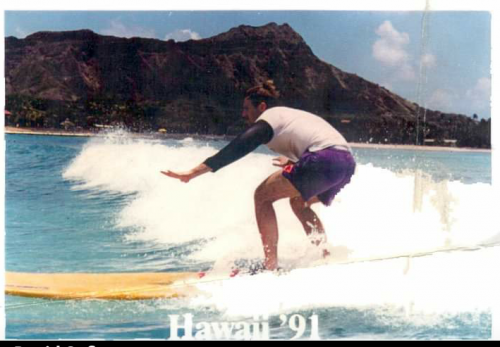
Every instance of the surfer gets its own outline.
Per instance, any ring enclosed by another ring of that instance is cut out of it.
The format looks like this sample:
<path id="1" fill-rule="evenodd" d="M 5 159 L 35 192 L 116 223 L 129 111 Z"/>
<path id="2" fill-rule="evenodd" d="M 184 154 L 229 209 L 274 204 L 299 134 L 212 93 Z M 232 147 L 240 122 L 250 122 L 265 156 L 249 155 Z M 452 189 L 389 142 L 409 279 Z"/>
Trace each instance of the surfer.
<path id="1" fill-rule="evenodd" d="M 214 172 L 252 152 L 261 144 L 265 144 L 272 150 L 282 156 L 273 159 L 273 165 L 282 168 L 272 174 L 256 188 L 254 196 L 256 218 L 263 245 L 265 258 L 264 267 L 268 270 L 276 270 L 278 263 L 277 249 L 278 243 L 278 226 L 273 203 L 278 200 L 288 198 L 293 212 L 301 223 L 306 233 L 316 245 L 324 244 L 326 240 L 324 228 L 319 218 L 311 208 L 312 204 L 320 202 L 327 206 L 331 204 L 336 194 L 349 182 L 355 170 L 355 163 L 350 148 L 342 135 L 326 121 L 311 113 L 296 109 L 277 106 L 279 94 L 271 80 L 247 90 L 244 98 L 242 115 L 250 127 L 216 154 L 187 172 L 161 171 L 167 176 L 178 179 L 186 183 L 192 179 L 208 172 Z M 324 248 L 323 255 L 327 257 L 328 253 Z"/>

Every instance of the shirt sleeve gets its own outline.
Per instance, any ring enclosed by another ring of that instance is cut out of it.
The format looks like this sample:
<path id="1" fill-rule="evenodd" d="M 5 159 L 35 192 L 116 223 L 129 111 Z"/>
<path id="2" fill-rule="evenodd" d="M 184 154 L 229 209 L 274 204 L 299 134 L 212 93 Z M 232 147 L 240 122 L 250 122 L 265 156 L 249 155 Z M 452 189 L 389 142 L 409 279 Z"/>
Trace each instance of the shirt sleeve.
<path id="1" fill-rule="evenodd" d="M 213 172 L 238 160 L 255 150 L 259 145 L 268 143 L 273 138 L 273 130 L 267 122 L 262 120 L 255 123 L 247 130 L 245 132 L 234 139 L 225 147 L 213 156 L 205 160 L 204 164 L 211 168 Z"/>
<path id="2" fill-rule="evenodd" d="M 280 131 L 282 127 L 283 123 L 283 119 L 282 114 L 283 112 L 281 107 L 274 107 L 269 109 L 268 109 L 261 114 L 257 121 L 264 121 L 268 123 L 270 125 L 273 130 L 273 134 L 278 134 Z"/>

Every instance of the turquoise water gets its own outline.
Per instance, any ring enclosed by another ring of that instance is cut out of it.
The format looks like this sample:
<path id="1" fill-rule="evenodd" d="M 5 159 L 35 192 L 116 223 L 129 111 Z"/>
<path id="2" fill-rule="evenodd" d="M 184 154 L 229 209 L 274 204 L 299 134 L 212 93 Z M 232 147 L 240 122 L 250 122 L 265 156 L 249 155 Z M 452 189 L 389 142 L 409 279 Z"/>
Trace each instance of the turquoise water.
<path id="1" fill-rule="evenodd" d="M 385 149 L 360 149 L 354 149 L 359 163 L 364 164 L 372 163 L 374 165 L 395 171 L 410 170 L 421 170 L 432 175 L 433 179 L 438 180 L 460 181 L 467 184 L 482 183 L 486 183 L 491 184 L 492 177 L 491 164 L 491 153 L 463 152 L 433 151 L 404 150 L 404 149 L 393 150 Z"/>
<path id="2" fill-rule="evenodd" d="M 272 171 L 270 152 L 263 148 L 229 168 L 185 186 L 161 176 L 160 169 L 192 166 L 224 145 L 225 141 L 183 140 L 150 140 L 133 138 L 125 134 L 93 139 L 64 137 L 13 135 L 6 136 L 6 177 L 5 246 L 7 271 L 38 272 L 141 272 L 210 270 L 220 265 L 220 259 L 259 258 L 260 246 L 251 209 L 251 197 L 256 185 Z M 278 292 L 269 295 L 256 291 L 245 293 L 256 282 L 262 289 L 269 285 L 278 288 L 297 284 L 293 274 L 274 281 L 261 276 L 232 282 L 223 288 L 208 288 L 212 295 L 208 298 L 124 302 L 104 301 L 56 301 L 6 296 L 6 337 L 12 339 L 95 339 L 169 338 L 170 315 L 192 313 L 198 321 L 216 322 L 250 320 L 257 313 L 250 297 L 261 302 L 284 296 Z M 415 199 L 415 177 L 426 177 L 421 215 L 416 217 L 437 231 L 423 241 L 409 243 L 431 248 L 441 245 L 445 235 L 449 242 L 475 244 L 495 237 L 494 220 L 486 220 L 484 229 L 472 237 L 467 231 L 473 221 L 470 197 L 493 202 L 491 192 L 491 155 L 487 153 L 431 152 L 401 150 L 353 149 L 359 168 L 358 177 L 340 198 L 337 211 L 353 210 L 357 202 L 379 194 L 366 192 L 373 187 L 388 184 L 387 191 L 399 185 L 404 188 L 392 197 L 383 197 L 386 207 L 398 208 L 397 194 L 407 194 Z M 269 316 L 270 338 L 293 338 L 294 332 L 280 321 L 279 313 L 319 317 L 319 336 L 325 339 L 406 339 L 484 339 L 491 335 L 491 317 L 487 294 L 476 303 L 474 296 L 466 297 L 467 305 L 452 305 L 437 309 L 415 293 L 416 308 L 409 314 L 403 299 L 392 302 L 375 295 L 371 297 L 346 295 L 337 283 L 338 295 L 331 299 L 327 293 L 308 299 L 299 295 L 284 300 L 279 308 L 264 305 L 259 309 Z M 377 254 L 366 253 L 366 243 L 353 238 L 346 225 L 354 223 L 332 214 L 324 214 L 327 226 L 331 217 L 337 247 L 349 248 L 354 254 L 372 256 Z M 382 255 L 406 251 L 409 246 L 396 236 L 407 224 L 369 216 L 370 228 L 383 230 L 394 242 Z M 283 263 L 295 268 L 296 254 L 310 252 L 309 248 L 294 249 L 299 233 L 290 240 L 283 235 Z M 440 264 L 456 260 L 470 262 L 471 256 L 455 252 L 448 258 L 439 258 Z M 478 264 L 488 263 L 492 254 L 479 250 L 473 255 Z M 221 294 L 233 285 L 241 297 L 231 298 Z M 351 275 L 360 278 L 366 275 L 366 270 L 352 267 Z M 287 217 L 283 224 L 285 229 L 295 230 L 294 221 Z M 301 292 L 312 297 L 316 287 L 312 285 Z M 332 278 L 348 276 L 332 268 Z M 427 203 L 425 195 L 429 190 L 437 192 Z M 286 206 L 280 207 L 277 214 L 287 216 Z M 380 274 L 388 274 L 389 270 L 377 264 Z M 414 216 L 414 209 L 408 208 L 406 220 Z M 360 293 L 371 285 L 367 282 L 359 286 Z M 356 229 L 366 233 L 366 226 L 359 224 Z M 415 231 L 408 229 L 408 235 L 419 237 Z M 470 211 L 471 217 L 463 216 L 462 210 Z M 488 281 L 490 277 L 486 275 L 476 281 Z M 244 167 L 241 176 L 234 173 Z M 471 268 L 471 276 L 480 276 Z M 308 325 L 304 338 L 311 333 Z M 480 212 L 488 218 L 489 210 Z M 331 286 L 330 281 L 318 285 Z"/>

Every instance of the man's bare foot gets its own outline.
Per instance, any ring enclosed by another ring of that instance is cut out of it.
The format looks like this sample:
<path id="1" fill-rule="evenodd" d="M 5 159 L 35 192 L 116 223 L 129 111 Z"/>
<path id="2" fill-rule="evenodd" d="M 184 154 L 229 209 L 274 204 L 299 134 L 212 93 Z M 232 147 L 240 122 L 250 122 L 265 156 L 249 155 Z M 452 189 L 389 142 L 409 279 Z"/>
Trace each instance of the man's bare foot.
<path id="1" fill-rule="evenodd" d="M 277 265 L 278 265 L 277 259 L 266 259 L 264 262 L 264 267 L 268 270 L 273 271 L 277 269 Z"/>

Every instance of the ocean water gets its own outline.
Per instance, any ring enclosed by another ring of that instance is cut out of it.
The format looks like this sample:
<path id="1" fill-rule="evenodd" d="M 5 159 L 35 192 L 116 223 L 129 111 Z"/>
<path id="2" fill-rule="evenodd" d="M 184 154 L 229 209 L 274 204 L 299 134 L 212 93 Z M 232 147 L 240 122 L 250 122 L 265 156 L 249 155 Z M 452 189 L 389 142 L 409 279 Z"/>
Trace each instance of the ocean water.
<path id="1" fill-rule="evenodd" d="M 200 284 L 203 295 L 172 300 L 116 301 L 94 300 L 64 301 L 6 296 L 6 337 L 10 339 L 170 339 L 173 315 L 192 314 L 194 323 L 254 322 L 270 327 L 266 337 L 273 339 L 309 338 L 336 339 L 489 339 L 492 331 L 492 303 L 497 296 L 498 273 L 496 266 L 500 260 L 498 202 L 491 184 L 491 154 L 475 152 L 435 152 L 370 148 L 353 150 L 358 164 L 355 176 L 329 208 L 313 205 L 326 228 L 332 258 L 325 262 L 316 246 L 312 246 L 291 211 L 287 201 L 275 203 L 280 231 L 279 251 L 280 265 L 288 271 L 278 276 L 268 273 Z M 96 272 L 229 271 L 235 263 L 261 259 L 263 255 L 253 211 L 253 193 L 256 186 L 277 168 L 270 165 L 273 154 L 264 147 L 214 174 L 206 174 L 186 184 L 163 176 L 159 171 L 189 169 L 220 149 L 227 142 L 188 138 L 182 140 L 136 138 L 124 132 L 114 132 L 104 137 L 84 138 L 14 135 L 6 134 L 6 162 L 5 261 L 7 271 L 40 272 Z M 398 255 L 420 253 L 445 248 L 449 251 L 410 257 Z M 226 337 L 213 332 L 208 337 L 216 339 Z"/>

